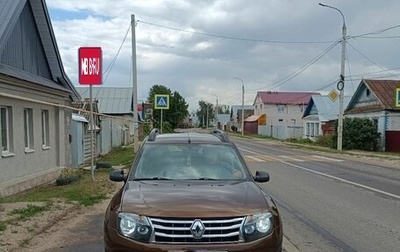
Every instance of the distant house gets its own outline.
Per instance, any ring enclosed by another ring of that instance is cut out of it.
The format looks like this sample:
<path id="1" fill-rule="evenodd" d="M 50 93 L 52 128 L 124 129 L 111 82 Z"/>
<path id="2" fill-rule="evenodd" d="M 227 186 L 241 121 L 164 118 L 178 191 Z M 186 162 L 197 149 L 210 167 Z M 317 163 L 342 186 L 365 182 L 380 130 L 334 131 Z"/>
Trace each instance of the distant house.
<path id="1" fill-rule="evenodd" d="M 129 87 L 109 87 L 97 86 L 92 88 L 92 98 L 97 101 L 98 110 L 100 114 L 104 114 L 107 116 L 100 116 L 100 129 L 96 144 L 99 154 L 107 154 L 112 148 L 133 143 L 134 126 L 133 123 L 133 88 Z M 88 99 L 90 96 L 89 87 L 76 87 L 77 90 L 83 98 Z M 142 113 L 139 109 L 142 110 L 142 105 L 138 105 L 138 117 L 138 121 L 142 121 Z"/>
<path id="2" fill-rule="evenodd" d="M 357 89 L 345 110 L 345 117 L 363 117 L 370 118 L 374 123 L 381 134 L 380 149 L 382 150 L 400 152 L 400 107 L 396 107 L 396 89 L 400 87 L 400 80 L 377 80 L 363 79 L 360 83 Z"/>
<path id="3" fill-rule="evenodd" d="M 231 107 L 230 122 L 227 128 L 229 129 L 227 130 L 232 130 L 232 126 L 235 130 L 241 131 L 242 115 L 242 105 L 232 105 Z M 254 106 L 250 105 L 244 105 L 243 108 L 244 113 L 244 118 L 245 118 L 254 114 Z"/>
<path id="4" fill-rule="evenodd" d="M 10 195 L 53 180 L 59 175 L 61 169 L 71 165 L 71 144 L 70 140 L 72 116 L 72 103 L 81 100 L 79 96 L 64 70 L 46 5 L 44 0 L 0 0 L 0 133 L 1 152 L 0 161 L 0 196 Z"/>
<path id="5" fill-rule="evenodd" d="M 285 139 L 293 137 L 302 137 L 303 133 L 303 121 L 302 119 L 304 111 L 308 104 L 312 95 L 319 95 L 319 93 L 309 92 L 288 92 L 266 91 L 258 91 L 253 103 L 255 115 L 266 115 L 266 126 L 260 126 L 258 130 L 258 134 L 265 135 L 280 139 Z"/>
<path id="6" fill-rule="evenodd" d="M 217 114 L 217 128 L 223 130 L 228 130 L 228 124 L 230 121 L 230 114 Z"/>
<path id="7" fill-rule="evenodd" d="M 321 95 L 312 95 L 310 100 L 304 112 L 303 117 L 304 128 L 303 133 L 303 138 L 309 138 L 314 140 L 316 136 L 326 135 L 330 135 L 335 132 L 334 125 L 334 121 L 338 119 L 339 111 L 339 98 L 334 101 L 329 97 Z M 347 106 L 352 96 L 344 96 L 344 108 Z"/>

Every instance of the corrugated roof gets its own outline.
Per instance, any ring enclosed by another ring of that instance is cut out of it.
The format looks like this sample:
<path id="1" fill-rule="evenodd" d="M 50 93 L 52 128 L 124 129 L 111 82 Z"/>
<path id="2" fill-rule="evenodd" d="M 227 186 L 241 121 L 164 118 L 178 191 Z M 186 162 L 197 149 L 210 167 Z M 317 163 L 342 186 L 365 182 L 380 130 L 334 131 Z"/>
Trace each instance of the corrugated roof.
<path id="1" fill-rule="evenodd" d="M 339 99 L 336 99 L 336 101 L 332 101 L 328 96 L 318 95 L 312 95 L 311 98 L 310 102 L 307 107 L 304 114 L 303 118 L 308 117 L 306 116 L 315 115 L 310 113 L 314 105 L 317 111 L 316 114 L 319 118 L 320 121 L 328 121 L 338 119 L 339 109 Z M 344 96 L 344 103 L 343 101 L 344 108 L 346 108 L 351 99 L 351 96 Z"/>
<path id="2" fill-rule="evenodd" d="M 313 92 L 289 92 L 267 91 L 260 91 L 257 93 L 257 97 L 259 96 L 264 104 L 289 104 L 293 105 L 302 104 L 306 104 L 310 101 L 311 95 L 319 95 L 319 93 Z"/>
<path id="3" fill-rule="evenodd" d="M 127 114 L 132 113 L 133 95 L 133 88 L 111 87 L 96 87 L 92 86 L 92 93 L 93 99 L 97 99 L 98 103 L 98 108 L 100 113 L 109 114 Z M 89 87 L 76 87 L 76 89 L 81 96 L 88 99 L 90 98 L 90 92 Z"/>
<path id="4" fill-rule="evenodd" d="M 67 90 L 72 94 L 71 97 L 74 101 L 80 98 L 73 85 L 64 70 L 56 41 L 52 27 L 45 0 L 0 0 L 0 51 L 3 50 L 9 39 L 11 34 L 14 30 L 15 25 L 16 25 L 25 6 L 30 5 L 34 19 L 35 25 L 40 36 L 40 40 L 46 53 L 45 53 L 48 64 L 51 71 L 52 79 L 45 81 L 39 80 L 42 78 L 37 78 L 32 82 L 51 87 L 58 85 L 60 90 Z M 29 80 L 30 79 L 26 79 L 26 75 L 11 75 L 21 73 L 16 71 L 3 70 L 4 74 L 17 78 Z M 51 80 L 55 83 L 50 84 Z M 31 75 L 29 78 L 33 78 Z"/>
<path id="5" fill-rule="evenodd" d="M 400 108 L 396 108 L 395 104 L 396 94 L 396 88 L 400 88 L 400 80 L 379 80 L 363 79 L 360 83 L 348 106 L 346 110 L 346 114 L 357 113 L 369 112 L 373 112 L 385 110 L 400 110 Z M 376 98 L 378 100 L 378 104 L 367 104 L 363 106 L 355 106 L 360 98 L 361 94 L 365 89 L 369 89 L 373 94 Z"/>
<path id="6" fill-rule="evenodd" d="M 70 92 L 71 91 L 67 89 L 48 79 L 29 73 L 25 71 L 14 68 L 0 63 L 0 74 L 1 74 L 13 77 L 19 79 L 38 84 L 55 89 L 66 92 Z"/>
<path id="7" fill-rule="evenodd" d="M 364 82 L 369 88 L 377 97 L 381 102 L 383 105 L 385 109 L 396 109 L 395 104 L 395 96 L 396 88 L 400 88 L 400 80 L 369 80 L 365 79 L 367 80 L 363 80 Z"/>

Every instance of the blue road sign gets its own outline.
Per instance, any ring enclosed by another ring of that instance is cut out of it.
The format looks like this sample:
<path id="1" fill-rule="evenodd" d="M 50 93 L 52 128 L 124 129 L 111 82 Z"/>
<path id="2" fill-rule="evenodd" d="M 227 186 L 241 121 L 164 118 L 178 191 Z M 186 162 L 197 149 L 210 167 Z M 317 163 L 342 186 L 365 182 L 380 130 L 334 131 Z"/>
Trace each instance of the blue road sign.
<path id="1" fill-rule="evenodd" d="M 169 109 L 169 95 L 164 95 L 165 94 L 161 95 L 155 95 L 155 101 L 154 108 L 157 109 Z"/>

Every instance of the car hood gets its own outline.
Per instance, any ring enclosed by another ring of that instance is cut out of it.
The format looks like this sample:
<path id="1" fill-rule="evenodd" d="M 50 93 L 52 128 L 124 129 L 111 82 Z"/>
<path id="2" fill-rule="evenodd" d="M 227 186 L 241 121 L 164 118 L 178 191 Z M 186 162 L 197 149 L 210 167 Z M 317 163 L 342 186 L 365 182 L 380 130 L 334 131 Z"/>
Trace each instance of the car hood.
<path id="1" fill-rule="evenodd" d="M 264 194 L 255 183 L 250 181 L 240 182 L 201 182 L 197 181 L 193 182 L 187 182 L 179 181 L 171 183 L 171 181 L 130 181 L 125 184 L 124 191 L 122 195 L 121 211 L 156 217 L 172 217 L 176 216 L 183 217 L 208 217 L 241 216 L 269 210 L 271 206 L 269 206 Z"/>

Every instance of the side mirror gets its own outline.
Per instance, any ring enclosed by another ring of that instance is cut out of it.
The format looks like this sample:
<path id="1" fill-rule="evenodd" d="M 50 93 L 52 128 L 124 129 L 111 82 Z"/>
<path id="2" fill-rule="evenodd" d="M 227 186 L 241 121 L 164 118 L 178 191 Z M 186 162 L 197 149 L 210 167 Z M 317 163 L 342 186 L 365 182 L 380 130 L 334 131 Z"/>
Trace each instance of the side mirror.
<path id="1" fill-rule="evenodd" d="M 254 177 L 254 179 L 256 182 L 260 182 L 260 183 L 264 182 L 268 182 L 270 179 L 269 174 L 267 172 L 261 171 L 257 171 Z"/>
<path id="2" fill-rule="evenodd" d="M 110 177 L 109 177 L 111 181 L 118 182 L 126 181 L 126 178 L 123 170 L 115 170 L 111 172 Z"/>

